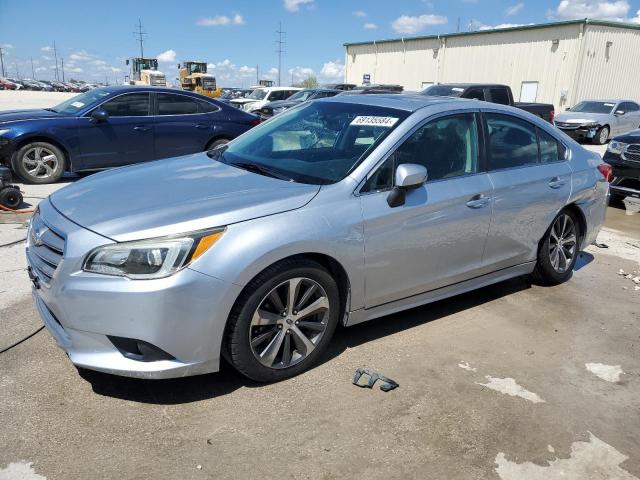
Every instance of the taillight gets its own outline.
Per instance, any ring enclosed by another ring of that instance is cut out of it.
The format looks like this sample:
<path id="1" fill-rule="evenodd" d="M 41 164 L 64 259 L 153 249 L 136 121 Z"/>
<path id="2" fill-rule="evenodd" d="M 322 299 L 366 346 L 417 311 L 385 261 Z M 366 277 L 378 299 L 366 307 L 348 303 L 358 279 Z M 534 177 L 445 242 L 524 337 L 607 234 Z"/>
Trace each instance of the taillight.
<path id="1" fill-rule="evenodd" d="M 550 113 L 550 123 L 554 123 L 555 116 L 555 112 L 553 109 Z"/>
<path id="2" fill-rule="evenodd" d="M 602 163 L 597 166 L 597 168 L 607 182 L 611 182 L 613 178 L 613 170 L 612 166 L 606 163 Z"/>
<path id="3" fill-rule="evenodd" d="M 261 122 L 260 116 L 256 118 L 252 119 L 251 118 L 250 125 L 255 126 L 259 125 Z"/>

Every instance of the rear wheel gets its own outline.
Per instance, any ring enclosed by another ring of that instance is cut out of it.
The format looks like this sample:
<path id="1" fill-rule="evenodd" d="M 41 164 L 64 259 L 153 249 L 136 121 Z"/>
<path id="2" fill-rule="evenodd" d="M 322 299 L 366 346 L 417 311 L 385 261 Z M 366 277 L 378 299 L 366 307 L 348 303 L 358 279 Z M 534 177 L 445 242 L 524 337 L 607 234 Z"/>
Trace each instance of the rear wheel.
<path id="1" fill-rule="evenodd" d="M 609 135 L 609 127 L 605 126 L 599 128 L 596 133 L 593 139 L 593 143 L 598 145 L 602 145 L 606 143 L 608 139 Z"/>
<path id="2" fill-rule="evenodd" d="M 282 380 L 298 374 L 313 366 L 327 348 L 337 324 L 340 309 L 338 287 L 329 273 L 316 262 L 302 259 L 285 261 L 268 268 L 248 284 L 230 315 L 226 338 L 226 356 L 237 370 L 253 380 L 265 382 Z"/>
<path id="3" fill-rule="evenodd" d="M 213 141 L 208 144 L 205 150 L 207 151 L 212 150 L 219 147 L 220 146 L 225 145 L 230 142 L 229 141 L 228 139 L 218 139 Z"/>
<path id="4" fill-rule="evenodd" d="M 580 236 L 579 225 L 573 213 L 566 209 L 559 213 L 546 233 L 539 248 L 537 263 L 533 275 L 537 282 L 544 285 L 557 285 L 564 282 L 570 278 L 579 252 L 579 240 Z"/>
<path id="5" fill-rule="evenodd" d="M 33 142 L 22 147 L 13 155 L 12 162 L 13 169 L 25 182 L 35 184 L 45 184 L 57 182 L 62 176 L 65 168 L 65 157 L 62 151 L 56 146 L 46 142 Z"/>

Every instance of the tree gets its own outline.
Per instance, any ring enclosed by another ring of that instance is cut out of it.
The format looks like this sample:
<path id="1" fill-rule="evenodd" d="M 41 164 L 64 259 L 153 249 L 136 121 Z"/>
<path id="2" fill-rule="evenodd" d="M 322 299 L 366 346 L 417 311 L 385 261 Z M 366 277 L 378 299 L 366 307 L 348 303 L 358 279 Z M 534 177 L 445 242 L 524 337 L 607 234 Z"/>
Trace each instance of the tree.
<path id="1" fill-rule="evenodd" d="M 316 77 L 314 76 L 310 76 L 300 82 L 296 83 L 292 85 L 293 87 L 306 88 L 317 88 L 319 85 Z"/>

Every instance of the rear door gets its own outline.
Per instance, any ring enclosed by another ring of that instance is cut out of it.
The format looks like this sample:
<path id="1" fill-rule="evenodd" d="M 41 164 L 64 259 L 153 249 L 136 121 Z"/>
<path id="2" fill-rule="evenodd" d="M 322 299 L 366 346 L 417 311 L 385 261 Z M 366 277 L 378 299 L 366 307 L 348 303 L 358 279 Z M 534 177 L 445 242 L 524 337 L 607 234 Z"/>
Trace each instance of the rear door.
<path id="1" fill-rule="evenodd" d="M 535 260 L 539 242 L 557 213 L 566 203 L 571 191 L 571 169 L 566 158 L 566 147 L 547 131 L 525 120 L 509 114 L 488 112 L 484 114 L 487 143 L 487 153 L 489 173 L 494 189 L 493 216 L 483 263 L 496 270 Z"/>
<path id="2" fill-rule="evenodd" d="M 479 274 L 491 217 L 490 201 L 492 193 L 491 181 L 481 167 L 481 148 L 478 136 L 480 123 L 474 113 L 447 114 L 429 121 L 409 136 L 384 163 L 370 174 L 360 193 L 362 206 L 365 244 L 365 257 L 366 307 L 370 308 L 468 279 Z M 425 165 L 428 172 L 427 182 L 421 187 L 407 191 L 405 205 L 390 207 L 387 202 L 397 166 L 404 163 L 415 163 Z"/>
<path id="3" fill-rule="evenodd" d="M 89 114 L 78 119 L 78 137 L 80 156 L 77 162 L 76 169 L 97 169 L 120 166 L 147 161 L 154 159 L 154 129 L 153 118 L 150 114 L 150 92 L 135 92 L 120 95 L 108 100 L 98 107 L 103 109 L 109 114 L 109 118 L 104 122 L 96 123 L 92 122 Z"/>
<path id="4" fill-rule="evenodd" d="M 211 105 L 209 103 L 186 95 L 170 93 L 155 93 L 155 110 L 155 150 L 157 159 L 179 156 L 204 151 L 209 141 L 214 135 L 213 113 L 207 113 L 201 104 Z"/>

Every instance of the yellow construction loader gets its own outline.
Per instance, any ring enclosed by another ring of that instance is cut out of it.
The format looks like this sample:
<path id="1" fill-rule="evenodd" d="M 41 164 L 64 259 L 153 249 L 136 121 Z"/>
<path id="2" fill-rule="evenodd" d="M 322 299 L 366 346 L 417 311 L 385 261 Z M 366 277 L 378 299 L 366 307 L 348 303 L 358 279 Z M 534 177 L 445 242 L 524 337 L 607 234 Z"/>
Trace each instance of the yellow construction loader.
<path id="1" fill-rule="evenodd" d="M 131 71 L 129 79 L 129 84 L 134 85 L 166 86 L 166 78 L 164 74 L 158 70 L 158 61 L 154 58 L 139 58 L 126 59 L 126 64 L 131 66 Z"/>
<path id="2" fill-rule="evenodd" d="M 215 76 L 207 73 L 207 62 L 185 61 L 182 65 L 178 65 L 179 71 L 179 77 L 181 88 L 185 90 L 189 90 L 207 96 L 215 98 L 220 96 L 222 92 L 220 88 L 217 88 Z"/>

